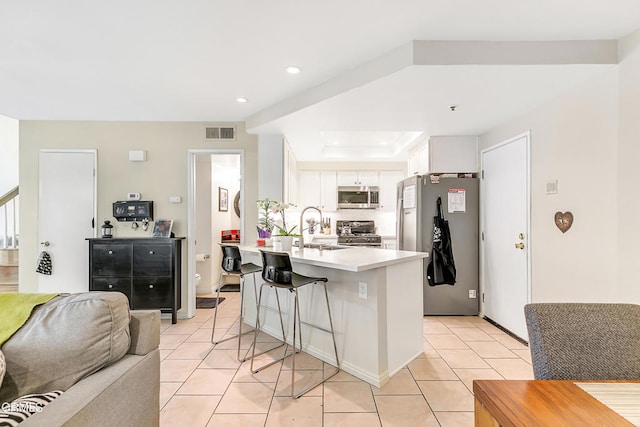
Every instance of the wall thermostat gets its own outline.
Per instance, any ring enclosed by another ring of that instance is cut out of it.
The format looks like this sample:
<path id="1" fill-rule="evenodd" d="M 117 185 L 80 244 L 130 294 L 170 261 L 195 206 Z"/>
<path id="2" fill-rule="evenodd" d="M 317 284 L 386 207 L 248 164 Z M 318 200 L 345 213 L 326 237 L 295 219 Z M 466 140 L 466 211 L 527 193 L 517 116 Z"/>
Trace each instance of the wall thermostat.
<path id="1" fill-rule="evenodd" d="M 132 201 L 137 201 L 141 200 L 141 194 L 139 193 L 127 193 L 127 200 Z"/>

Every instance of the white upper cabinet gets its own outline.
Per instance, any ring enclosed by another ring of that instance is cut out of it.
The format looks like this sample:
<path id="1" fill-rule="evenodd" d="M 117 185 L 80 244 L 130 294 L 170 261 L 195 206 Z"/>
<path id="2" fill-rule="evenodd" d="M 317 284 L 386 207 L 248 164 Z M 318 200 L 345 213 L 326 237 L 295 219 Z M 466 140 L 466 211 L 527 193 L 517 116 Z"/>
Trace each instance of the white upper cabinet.
<path id="1" fill-rule="evenodd" d="M 415 175 L 424 175 L 430 173 L 453 173 L 478 172 L 478 145 L 476 136 L 436 136 L 430 138 L 428 142 L 418 148 L 410 153 L 408 159 L 407 168 L 408 176 Z"/>
<path id="2" fill-rule="evenodd" d="M 453 173 L 478 172 L 478 138 L 475 136 L 438 136 L 429 138 L 429 152 L 430 162 L 429 173 Z"/>
<path id="3" fill-rule="evenodd" d="M 404 173 L 401 171 L 379 171 L 379 182 L 380 192 L 379 196 L 380 210 L 387 211 L 396 211 L 397 193 L 397 183 L 404 179 Z"/>
<path id="4" fill-rule="evenodd" d="M 337 175 L 335 171 L 320 171 L 321 185 L 321 209 L 327 211 L 337 211 Z"/>
<path id="5" fill-rule="evenodd" d="M 321 194 L 320 171 L 300 171 L 298 176 L 299 190 L 299 207 L 303 208 L 307 206 L 314 206 L 319 208 L 321 204 Z"/>
<path id="6" fill-rule="evenodd" d="M 426 144 L 416 150 L 410 153 L 408 160 L 408 176 L 417 175 L 421 175 L 425 174 L 429 172 L 429 146 Z"/>
<path id="7" fill-rule="evenodd" d="M 378 172 L 374 171 L 337 171 L 337 186 L 379 186 Z"/>
<path id="8" fill-rule="evenodd" d="M 336 171 L 301 170 L 298 175 L 299 189 L 299 207 L 302 208 L 309 206 L 314 206 L 326 211 L 335 211 L 337 208 L 337 194 Z"/>
<path id="9" fill-rule="evenodd" d="M 290 203 L 295 205 L 299 204 L 298 183 L 298 179 L 297 160 L 287 144 L 285 142 L 283 157 L 284 155 L 284 179 L 283 198 L 283 202 Z"/>

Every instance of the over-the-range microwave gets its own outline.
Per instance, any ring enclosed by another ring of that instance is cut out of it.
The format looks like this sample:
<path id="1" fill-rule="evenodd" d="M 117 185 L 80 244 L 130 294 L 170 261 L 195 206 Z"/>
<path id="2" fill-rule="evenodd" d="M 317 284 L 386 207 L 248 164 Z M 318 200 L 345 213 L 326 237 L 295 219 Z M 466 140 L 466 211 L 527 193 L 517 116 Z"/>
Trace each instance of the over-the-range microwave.
<path id="1" fill-rule="evenodd" d="M 379 187 L 375 186 L 339 186 L 337 190 L 337 207 L 340 209 L 377 209 L 379 206 Z"/>

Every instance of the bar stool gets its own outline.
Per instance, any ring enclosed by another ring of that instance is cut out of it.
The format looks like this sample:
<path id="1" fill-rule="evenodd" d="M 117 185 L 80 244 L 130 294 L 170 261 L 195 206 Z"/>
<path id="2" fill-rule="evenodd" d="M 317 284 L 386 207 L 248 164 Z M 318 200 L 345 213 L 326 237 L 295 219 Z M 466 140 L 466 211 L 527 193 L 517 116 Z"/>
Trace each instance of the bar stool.
<path id="1" fill-rule="evenodd" d="M 259 319 L 262 293 L 264 286 L 275 287 L 277 296 L 277 288 L 288 290 L 294 297 L 292 351 L 287 355 L 288 342 L 282 357 L 261 367 L 253 369 L 255 354 L 251 356 L 251 372 L 256 373 L 290 356 L 292 361 L 292 374 L 291 397 L 298 398 L 308 391 L 330 378 L 339 372 L 339 363 L 336 342 L 326 286 L 327 278 L 311 277 L 301 275 L 293 272 L 291 262 L 287 252 L 269 252 L 260 250 L 262 259 L 262 277 L 265 282 L 261 285 L 257 305 L 257 319 Z M 298 288 L 313 283 L 323 285 L 329 321 L 329 330 L 306 322 L 305 325 L 331 334 L 335 356 L 336 371 L 307 387 L 299 393 L 295 393 L 295 354 L 302 351 L 302 340 Z M 258 330 L 256 327 L 254 335 L 253 352 L 255 351 Z M 282 313 L 278 299 L 278 310 L 282 320 Z M 299 342 L 299 348 L 296 350 L 296 337 Z M 283 339 L 286 344 L 286 338 L 283 330 Z M 298 338 L 296 332 L 298 329 Z"/>
<path id="2" fill-rule="evenodd" d="M 211 341 L 214 345 L 236 338 L 238 339 L 238 351 L 237 356 L 238 360 L 242 361 L 246 360 L 246 356 L 251 349 L 248 349 L 243 358 L 240 358 L 240 353 L 241 337 L 254 331 L 251 330 L 242 332 L 242 327 L 244 316 L 244 277 L 249 274 L 253 277 L 254 292 L 257 298 L 256 280 L 254 274 L 261 271 L 262 267 L 252 263 L 242 264 L 241 255 L 239 249 L 236 245 L 230 245 L 220 244 L 222 252 L 222 261 L 221 265 L 222 269 L 219 276 L 216 303 L 216 309 L 214 314 Z M 218 341 L 214 341 L 215 326 L 216 324 L 222 277 L 226 272 L 226 275 L 237 276 L 240 278 L 240 310 L 239 329 L 238 334 Z"/>

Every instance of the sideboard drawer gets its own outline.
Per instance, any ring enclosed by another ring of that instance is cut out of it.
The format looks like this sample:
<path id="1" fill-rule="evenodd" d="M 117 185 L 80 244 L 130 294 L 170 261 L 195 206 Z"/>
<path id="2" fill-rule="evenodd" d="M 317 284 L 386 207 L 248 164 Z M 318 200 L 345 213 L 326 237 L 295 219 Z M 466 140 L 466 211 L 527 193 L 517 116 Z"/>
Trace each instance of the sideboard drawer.
<path id="1" fill-rule="evenodd" d="M 132 293 L 133 299 L 136 309 L 165 308 L 172 306 L 172 281 L 170 277 L 149 277 L 147 278 L 133 278 Z"/>
<path id="2" fill-rule="evenodd" d="M 92 273 L 93 276 L 106 276 L 131 275 L 132 257 L 132 252 L 131 245 L 123 244 L 94 244 L 92 247 L 93 266 Z"/>
<path id="3" fill-rule="evenodd" d="M 92 291 L 117 291 L 122 293 L 126 295 L 131 303 L 131 277 L 97 277 L 92 279 L 92 283 L 90 289 Z"/>
<path id="4" fill-rule="evenodd" d="M 133 276 L 167 276 L 171 275 L 172 263 L 172 248 L 169 242 L 166 244 L 147 244 L 135 243 L 133 246 L 133 256 L 134 260 L 133 271 Z"/>

